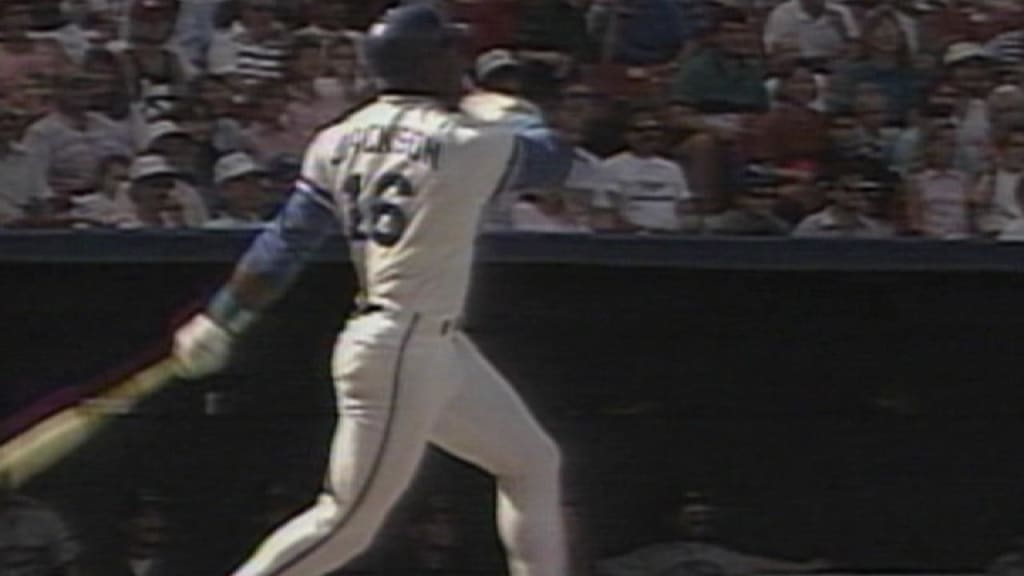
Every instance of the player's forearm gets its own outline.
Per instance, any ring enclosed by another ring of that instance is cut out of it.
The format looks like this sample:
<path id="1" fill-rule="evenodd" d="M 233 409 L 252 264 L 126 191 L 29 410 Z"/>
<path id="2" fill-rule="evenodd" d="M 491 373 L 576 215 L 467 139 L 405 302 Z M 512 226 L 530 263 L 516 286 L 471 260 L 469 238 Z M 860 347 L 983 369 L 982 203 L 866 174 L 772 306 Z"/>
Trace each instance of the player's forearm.
<path id="1" fill-rule="evenodd" d="M 308 188 L 299 186 L 273 223 L 258 236 L 238 264 L 231 278 L 210 303 L 209 314 L 214 320 L 232 332 L 241 332 L 253 322 L 258 314 L 286 292 L 307 262 L 319 248 L 326 237 L 336 230 L 337 221 L 325 198 Z"/>

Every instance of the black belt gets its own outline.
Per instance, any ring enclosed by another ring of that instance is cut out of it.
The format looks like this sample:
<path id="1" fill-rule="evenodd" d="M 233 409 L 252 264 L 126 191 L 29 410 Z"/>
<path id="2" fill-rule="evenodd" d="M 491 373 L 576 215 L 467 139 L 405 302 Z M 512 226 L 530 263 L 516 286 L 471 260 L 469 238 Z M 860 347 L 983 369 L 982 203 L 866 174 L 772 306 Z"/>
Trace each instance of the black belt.
<path id="1" fill-rule="evenodd" d="M 386 311 L 386 307 L 382 305 L 374 303 L 361 302 L 358 303 L 352 316 L 353 318 L 357 318 L 371 314 Z M 440 324 L 438 329 L 441 335 L 446 335 L 452 331 L 456 326 L 455 320 L 443 320 Z"/>

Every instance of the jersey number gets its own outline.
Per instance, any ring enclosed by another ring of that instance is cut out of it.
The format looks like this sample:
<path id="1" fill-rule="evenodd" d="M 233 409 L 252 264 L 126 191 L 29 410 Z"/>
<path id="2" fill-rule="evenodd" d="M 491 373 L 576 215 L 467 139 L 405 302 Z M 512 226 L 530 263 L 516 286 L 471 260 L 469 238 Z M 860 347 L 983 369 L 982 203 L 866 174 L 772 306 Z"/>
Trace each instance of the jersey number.
<path id="1" fill-rule="evenodd" d="M 393 190 L 399 198 L 411 198 L 414 194 L 413 185 L 404 175 L 393 172 L 383 173 L 376 181 L 368 206 L 368 213 L 364 213 L 359 201 L 364 185 L 364 178 L 362 174 L 353 174 L 345 180 L 343 188 L 350 201 L 348 216 L 352 240 L 364 240 L 368 239 L 381 246 L 390 247 L 398 243 L 408 224 L 408 217 L 398 204 L 382 197 L 387 192 Z M 367 231 L 363 226 L 364 222 L 370 224 Z"/>

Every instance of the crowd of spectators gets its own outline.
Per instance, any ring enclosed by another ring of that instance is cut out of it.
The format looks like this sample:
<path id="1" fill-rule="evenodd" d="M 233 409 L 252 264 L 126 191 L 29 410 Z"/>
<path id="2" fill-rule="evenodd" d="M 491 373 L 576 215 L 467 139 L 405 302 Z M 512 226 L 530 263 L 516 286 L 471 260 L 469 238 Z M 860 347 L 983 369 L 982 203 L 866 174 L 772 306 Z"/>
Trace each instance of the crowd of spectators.
<path id="1" fill-rule="evenodd" d="M 579 164 L 563 189 L 534 191 L 497 201 L 488 218 L 489 228 L 554 233 L 742 234 L 872 238 L 902 237 L 1024 239 L 1024 3 L 1014 0 L 449 0 L 436 2 L 473 25 L 474 69 L 466 72 L 486 99 L 466 106 L 497 113 L 496 121 L 515 121 L 540 116 L 576 140 Z M 217 229 L 258 226 L 283 202 L 311 135 L 374 93 L 361 68 L 358 39 L 369 18 L 394 2 L 239 0 L 9 0 L 0 5 L 0 226 L 208 227 Z"/>

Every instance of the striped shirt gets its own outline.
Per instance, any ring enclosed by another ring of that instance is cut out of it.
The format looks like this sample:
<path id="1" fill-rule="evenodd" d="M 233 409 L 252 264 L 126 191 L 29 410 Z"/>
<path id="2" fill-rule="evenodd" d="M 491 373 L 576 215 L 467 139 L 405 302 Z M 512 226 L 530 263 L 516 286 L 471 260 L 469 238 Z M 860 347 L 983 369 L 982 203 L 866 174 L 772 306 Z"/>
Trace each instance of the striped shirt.
<path id="1" fill-rule="evenodd" d="M 285 79 L 287 71 L 287 65 L 291 49 L 291 39 L 282 29 L 265 39 L 257 40 L 240 24 L 236 23 L 229 31 L 216 34 L 211 43 L 208 62 L 211 73 L 221 73 L 238 75 L 242 80 L 261 81 Z"/>

